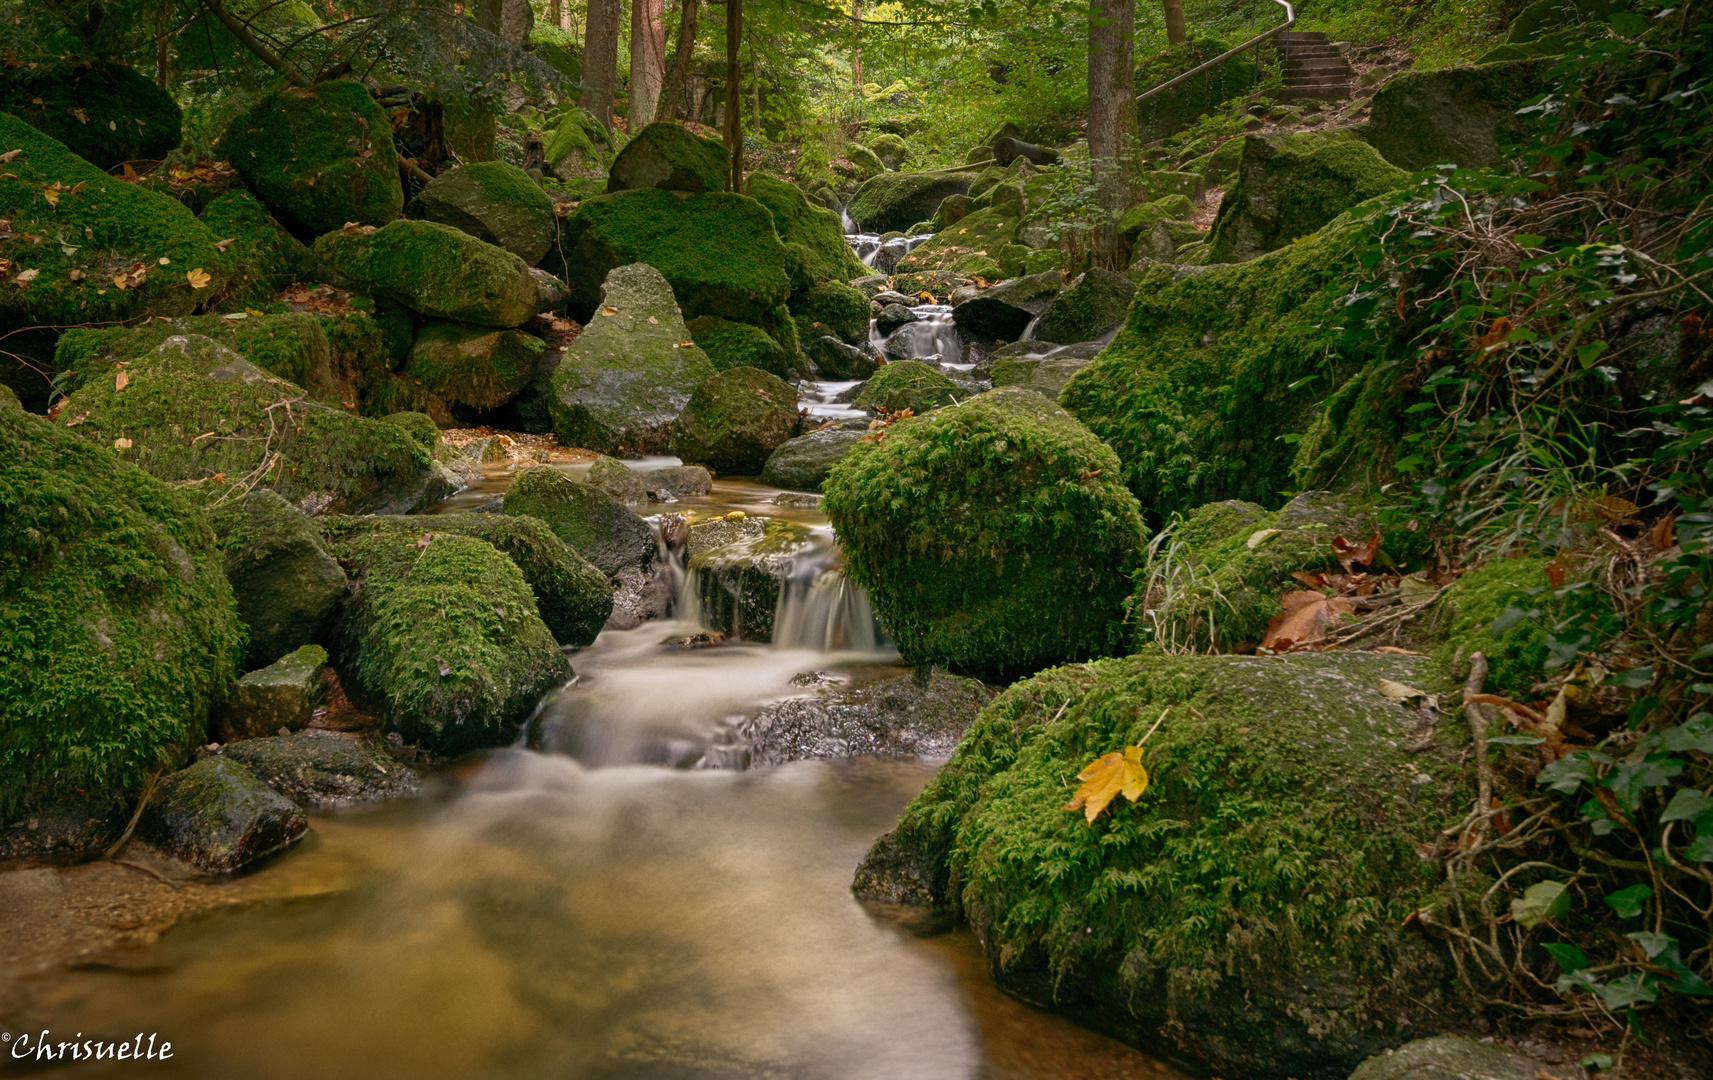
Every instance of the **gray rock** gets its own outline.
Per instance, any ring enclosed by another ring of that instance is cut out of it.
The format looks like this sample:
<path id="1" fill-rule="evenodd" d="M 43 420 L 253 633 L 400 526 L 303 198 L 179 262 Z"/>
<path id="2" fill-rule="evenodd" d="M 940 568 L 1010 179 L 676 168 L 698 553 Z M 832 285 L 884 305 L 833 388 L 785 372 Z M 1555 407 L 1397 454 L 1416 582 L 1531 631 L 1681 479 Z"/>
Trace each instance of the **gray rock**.
<path id="1" fill-rule="evenodd" d="M 1067 287 L 1055 297 L 1043 313 L 1035 331 L 1037 336 L 1049 341 L 1069 343 L 1090 342 L 1110 335 L 1123 325 L 1136 288 L 1135 284 L 1119 274 L 1095 267 L 1074 278 Z"/>
<path id="2" fill-rule="evenodd" d="M 33 859 L 59 863 L 83 862 L 98 856 L 122 834 L 130 814 L 130 808 L 118 801 L 105 802 L 74 796 L 69 799 L 53 799 L 30 809 L 26 817 L 6 827 L 0 827 L 0 859 Z M 15 872 L 5 874 L 0 880 L 16 877 Z"/>
<path id="3" fill-rule="evenodd" d="M 810 340 L 805 347 L 805 352 L 819 373 L 824 377 L 836 380 L 861 380 L 871 376 L 878 366 L 878 359 L 867 349 L 847 344 L 835 337 L 829 335 Z"/>
<path id="4" fill-rule="evenodd" d="M 610 577 L 629 567 L 648 567 L 656 550 L 655 532 L 646 522 L 608 492 L 588 482 L 576 480 L 550 466 L 534 466 L 520 471 L 505 498 L 504 512 L 509 515 L 528 515 L 544 521 L 559 538 Z"/>
<path id="5" fill-rule="evenodd" d="M 464 481 L 440 461 L 433 461 L 424 469 L 415 473 L 395 476 L 362 498 L 351 502 L 347 510 L 352 514 L 408 514 L 417 512 L 450 496 L 466 486 Z"/>
<path id="6" fill-rule="evenodd" d="M 1019 342 L 994 351 L 989 358 L 989 372 L 993 387 L 1015 386 L 1036 391 L 1051 400 L 1057 400 L 1059 393 L 1075 374 L 1087 366 L 1104 346 L 1098 342 L 1088 342 L 1067 346 L 1041 346 L 1033 342 Z"/>
<path id="7" fill-rule="evenodd" d="M 789 440 L 779 446 L 768 458 L 759 477 L 760 483 L 783 488 L 818 492 L 828 473 L 866 434 L 867 423 L 859 419 L 850 425 L 835 423 Z"/>
<path id="8" fill-rule="evenodd" d="M 1558 1080 L 1585 1080 L 1587 1074 L 1579 1064 L 1546 1063 L 1503 1046 L 1452 1035 L 1442 1035 L 1411 1042 L 1368 1059 L 1356 1067 L 1348 1080 L 1539 1080 L 1547 1074 Z"/>
<path id="9" fill-rule="evenodd" d="M 1034 318 L 1044 312 L 1061 291 L 1062 279 L 1056 270 L 1004 282 L 982 292 L 953 309 L 953 322 L 966 338 L 995 341 L 1017 341 Z"/>
<path id="10" fill-rule="evenodd" d="M 562 310 L 569 298 L 569 289 L 562 280 L 545 270 L 531 266 L 529 273 L 536 288 L 536 310 L 538 314 L 554 313 Z"/>
<path id="11" fill-rule="evenodd" d="M 1554 65 L 1552 60 L 1522 59 L 1505 62 L 1427 71 L 1402 72 L 1389 79 L 1373 96 L 1370 117 L 1361 134 L 1390 164 L 1413 171 L 1444 161 L 1471 168 L 1495 164 L 1501 160 L 1501 138 L 1520 132 L 1522 122 L 1514 111 L 1524 101 L 1541 93 L 1541 77 Z"/>
<path id="12" fill-rule="evenodd" d="M 555 430 L 562 445 L 580 446 L 606 453 L 638 454 L 662 451 L 670 440 L 670 427 L 701 382 L 715 374 L 715 368 L 701 348 L 694 345 L 667 280 L 653 267 L 638 263 L 613 269 L 602 286 L 602 304 L 554 372 L 550 405 Z"/>
<path id="13" fill-rule="evenodd" d="M 557 221 L 551 201 L 541 187 L 517 166 L 503 161 L 486 161 L 458 167 L 436 175 L 406 207 L 406 215 L 447 225 L 512 252 L 532 267 L 549 252 L 557 232 Z"/>
<path id="14" fill-rule="evenodd" d="M 588 482 L 604 490 L 620 501 L 629 505 L 639 505 L 648 503 L 648 490 L 642 476 L 614 458 L 601 454 L 592 464 L 588 473 Z"/>
<path id="15" fill-rule="evenodd" d="M 301 647 L 265 668 L 250 672 L 234 684 L 226 700 L 217 710 L 215 730 L 220 741 L 261 738 L 285 729 L 297 731 L 307 726 L 323 692 L 322 673 L 327 664 L 327 653 L 320 645 L 309 644 Z"/>
<path id="16" fill-rule="evenodd" d="M 294 843 L 308 831 L 307 819 L 295 804 L 275 792 L 240 763 L 215 754 L 165 778 L 155 790 L 139 824 L 142 836 L 171 855 L 212 873 L 231 872 Z"/>
<path id="17" fill-rule="evenodd" d="M 861 292 L 867 297 L 872 299 L 880 293 L 890 290 L 890 277 L 881 273 L 857 278 L 849 282 L 850 286 Z"/>
<path id="18" fill-rule="evenodd" d="M 706 467 L 699 465 L 682 465 L 649 471 L 642 476 L 649 499 L 662 502 L 673 501 L 681 498 L 702 496 L 711 493 L 713 475 Z"/>
<path id="19" fill-rule="evenodd" d="M 747 746 L 751 766 L 775 765 L 798 760 L 869 756 L 892 757 L 948 757 L 961 736 L 996 692 L 978 681 L 938 672 L 920 672 L 889 679 L 866 687 L 773 703 L 733 726 L 732 739 Z"/>
<path id="20" fill-rule="evenodd" d="M 346 577 L 336 562 L 323 548 L 318 534 L 303 513 L 272 490 L 259 488 L 215 512 L 211 519 L 224 554 L 224 569 L 236 600 L 240 619 L 249 630 L 246 668 L 261 668 L 314 639 L 346 588 Z"/>
<path id="21" fill-rule="evenodd" d="M 305 808 L 354 805 L 411 795 L 419 789 L 416 772 L 352 738 L 332 732 L 306 731 L 288 736 L 251 739 L 229 743 L 219 751 L 222 757 L 238 762 L 277 793 Z"/>
<path id="22" fill-rule="evenodd" d="M 1387 163 L 1374 148 L 1340 131 L 1267 137 L 1247 135 L 1236 180 L 1224 196 L 1209 239 L 1208 262 L 1222 263 L 1239 262 L 1276 249 L 1315 232 L 1347 210 L 1368 199 L 1398 189 L 1408 182 L 1408 174 Z"/>
<path id="23" fill-rule="evenodd" d="M 876 318 L 875 326 L 878 333 L 883 337 L 889 336 L 902 326 L 918 321 L 916 313 L 904 304 L 893 302 L 885 305 Z"/>

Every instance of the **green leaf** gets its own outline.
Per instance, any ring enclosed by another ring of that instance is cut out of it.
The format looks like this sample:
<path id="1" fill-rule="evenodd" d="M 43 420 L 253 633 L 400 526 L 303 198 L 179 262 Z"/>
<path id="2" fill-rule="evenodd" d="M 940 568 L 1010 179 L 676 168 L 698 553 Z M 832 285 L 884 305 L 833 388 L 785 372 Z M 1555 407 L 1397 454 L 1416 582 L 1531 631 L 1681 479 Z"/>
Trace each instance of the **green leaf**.
<path id="1" fill-rule="evenodd" d="M 1655 1003 L 1658 998 L 1658 992 L 1653 986 L 1644 984 L 1640 973 L 1629 975 L 1607 984 L 1597 985 L 1595 989 L 1603 1004 L 1608 1010 L 1617 1011 L 1630 1008 L 1638 1004 Z"/>
<path id="2" fill-rule="evenodd" d="M 1630 918 L 1642 913 L 1642 906 L 1652 895 L 1651 887 L 1643 884 L 1635 884 L 1606 896 L 1604 900 L 1621 918 Z"/>
<path id="3" fill-rule="evenodd" d="M 1713 862 L 1713 835 L 1699 837 L 1679 852 L 1683 857 L 1695 862 Z"/>
<path id="4" fill-rule="evenodd" d="M 1511 915 L 1518 924 L 1531 929 L 1540 923 L 1560 916 L 1567 912 L 1569 907 L 1569 897 L 1566 883 L 1555 881 L 1543 881 L 1530 886 L 1520 898 L 1513 899 L 1510 906 Z"/>
<path id="5" fill-rule="evenodd" d="M 1563 972 L 1568 974 L 1588 967 L 1587 957 L 1579 947 L 1568 943 L 1543 943 L 1541 947 L 1550 954 Z"/>
<path id="6" fill-rule="evenodd" d="M 1687 788 L 1679 790 L 1662 813 L 1660 819 L 1661 823 L 1679 820 L 1691 820 L 1713 808 L 1713 798 L 1698 789 Z"/>
<path id="7" fill-rule="evenodd" d="M 1713 754 L 1713 714 L 1697 713 L 1683 724 L 1659 732 L 1659 747 L 1670 752 L 1682 752 L 1691 750 Z"/>
<path id="8" fill-rule="evenodd" d="M 1663 953 L 1677 945 L 1676 939 L 1668 934 L 1643 931 L 1637 931 L 1625 936 L 1641 945 L 1649 959 L 1657 958 Z"/>
<path id="9" fill-rule="evenodd" d="M 1576 351 L 1579 364 L 1585 370 L 1593 367 L 1607 347 L 1606 341 L 1598 341 L 1578 347 Z"/>
<path id="10" fill-rule="evenodd" d="M 1654 672 L 1652 666 L 1641 666 L 1627 669 L 1614 675 L 1607 679 L 1608 685 L 1626 688 L 1642 688 L 1650 685 L 1654 677 Z"/>
<path id="11" fill-rule="evenodd" d="M 1538 248 L 1546 241 L 1544 236 L 1529 234 L 1515 234 L 1512 239 L 1520 246 L 1526 248 Z"/>
<path id="12" fill-rule="evenodd" d="M 1646 32 L 1649 27 L 1648 19 L 1632 12 L 1615 12 L 1608 18 L 1608 22 L 1619 35 L 1629 38 L 1637 37 Z"/>
<path id="13" fill-rule="evenodd" d="M 1603 1053 L 1591 1053 L 1580 1059 L 1579 1064 L 1586 1068 L 1591 1068 L 1601 1070 L 1607 1070 L 1612 1068 L 1614 1060 L 1610 1055 Z"/>

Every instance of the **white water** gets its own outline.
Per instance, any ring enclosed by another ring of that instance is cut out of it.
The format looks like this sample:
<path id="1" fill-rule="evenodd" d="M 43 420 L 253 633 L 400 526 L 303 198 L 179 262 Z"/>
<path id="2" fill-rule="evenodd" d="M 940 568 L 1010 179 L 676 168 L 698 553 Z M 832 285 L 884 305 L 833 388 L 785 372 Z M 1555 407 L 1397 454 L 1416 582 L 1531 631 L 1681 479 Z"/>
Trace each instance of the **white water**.
<path id="1" fill-rule="evenodd" d="M 899 260 L 920 244 L 931 238 L 931 234 L 907 237 L 897 236 L 882 242 L 881 234 L 847 233 L 847 240 L 863 264 L 883 273 L 891 273 Z"/>
<path id="2" fill-rule="evenodd" d="M 962 363 L 962 340 L 952 319 L 952 307 L 943 304 L 926 303 L 912 306 L 910 310 L 917 315 L 917 320 L 899 327 L 886 337 L 880 335 L 874 320 L 870 324 L 870 346 L 891 359 L 914 359 L 956 370 L 967 371 L 975 365 Z"/>

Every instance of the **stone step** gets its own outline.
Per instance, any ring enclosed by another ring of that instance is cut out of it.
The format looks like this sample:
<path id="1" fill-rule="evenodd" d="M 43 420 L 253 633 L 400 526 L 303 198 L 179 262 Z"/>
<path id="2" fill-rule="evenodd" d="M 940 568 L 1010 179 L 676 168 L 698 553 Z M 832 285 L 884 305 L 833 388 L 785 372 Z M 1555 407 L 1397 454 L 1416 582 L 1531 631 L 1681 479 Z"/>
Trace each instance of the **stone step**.
<path id="1" fill-rule="evenodd" d="M 1330 46 L 1300 46 L 1279 50 L 1279 55 L 1288 58 L 1343 58 L 1340 51 Z"/>
<path id="2" fill-rule="evenodd" d="M 1326 78 L 1305 78 L 1298 80 L 1287 80 L 1284 85 L 1291 89 L 1319 88 L 1323 87 L 1341 89 L 1348 93 L 1352 85 L 1350 79 Z"/>
<path id="3" fill-rule="evenodd" d="M 1285 86 L 1277 93 L 1278 100 L 1285 102 L 1308 100 L 1329 101 L 1340 101 L 1350 98 L 1350 88 L 1348 84 L 1343 85 L 1311 86 Z"/>
<path id="4" fill-rule="evenodd" d="M 1276 35 L 1274 41 L 1289 44 L 1324 44 L 1328 41 L 1324 32 L 1308 32 L 1292 31 Z"/>
<path id="5" fill-rule="evenodd" d="M 1300 75 L 1336 75 L 1350 78 L 1354 73 L 1353 69 L 1341 60 L 1313 60 L 1307 61 L 1293 62 L 1287 65 L 1285 72 L 1287 79 Z"/>

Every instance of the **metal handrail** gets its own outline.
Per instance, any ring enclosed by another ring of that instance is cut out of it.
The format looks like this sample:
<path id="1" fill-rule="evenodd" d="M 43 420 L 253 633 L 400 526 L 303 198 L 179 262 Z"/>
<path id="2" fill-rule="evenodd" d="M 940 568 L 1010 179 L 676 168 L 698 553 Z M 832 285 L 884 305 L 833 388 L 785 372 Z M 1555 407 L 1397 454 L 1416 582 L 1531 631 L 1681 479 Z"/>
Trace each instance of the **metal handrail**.
<path id="1" fill-rule="evenodd" d="M 1287 17 L 1284 23 L 1263 33 L 1248 41 L 1178 76 L 1147 91 L 1136 98 L 1136 102 L 1139 104 L 1170 88 L 1179 84 L 1195 75 L 1208 69 L 1288 29 L 1295 24 L 1296 18 L 1293 6 L 1286 0 L 1272 0 L 1285 8 Z"/>

